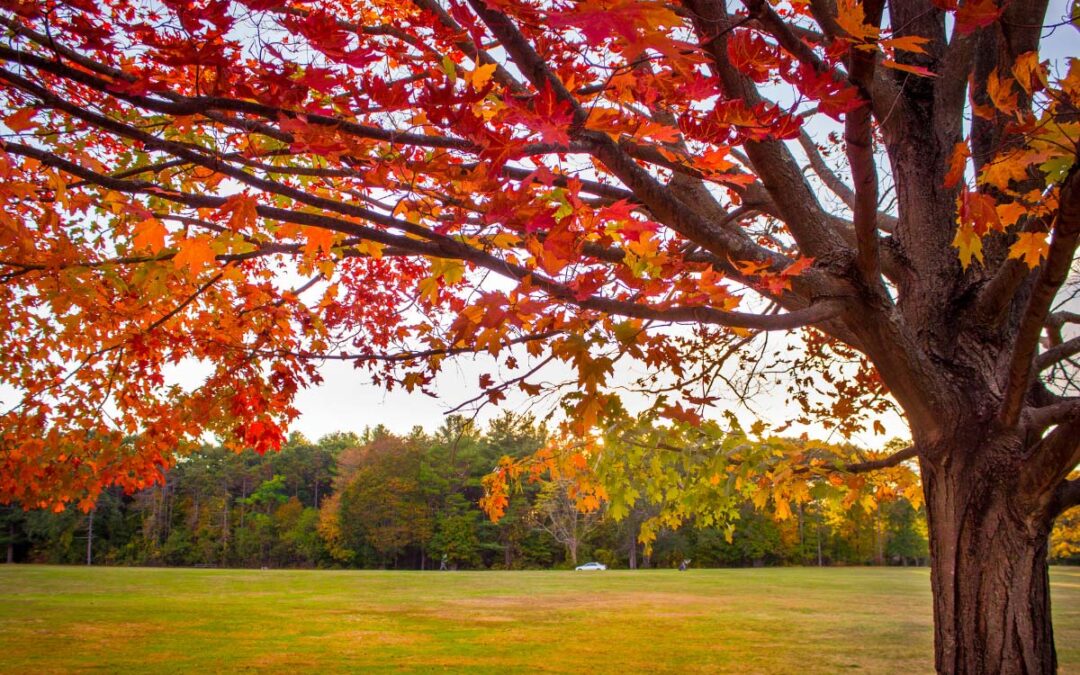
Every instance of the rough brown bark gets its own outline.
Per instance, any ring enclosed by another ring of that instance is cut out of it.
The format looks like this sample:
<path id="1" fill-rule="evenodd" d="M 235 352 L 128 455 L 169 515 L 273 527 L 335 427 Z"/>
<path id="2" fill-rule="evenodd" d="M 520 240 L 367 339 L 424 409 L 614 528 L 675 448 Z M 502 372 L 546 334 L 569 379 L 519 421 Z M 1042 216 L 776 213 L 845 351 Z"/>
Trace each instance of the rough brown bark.
<path id="1" fill-rule="evenodd" d="M 939 673 L 987 674 L 1056 673 L 1057 666 L 1051 618 L 1047 559 L 1048 533 L 1053 521 L 1017 492 L 1016 455 L 1006 442 L 973 455 L 967 447 L 951 454 L 951 460 L 936 463 L 921 461 L 929 524 L 935 628 L 935 666 Z M 978 465 L 967 465 L 955 458 L 978 456 Z"/>

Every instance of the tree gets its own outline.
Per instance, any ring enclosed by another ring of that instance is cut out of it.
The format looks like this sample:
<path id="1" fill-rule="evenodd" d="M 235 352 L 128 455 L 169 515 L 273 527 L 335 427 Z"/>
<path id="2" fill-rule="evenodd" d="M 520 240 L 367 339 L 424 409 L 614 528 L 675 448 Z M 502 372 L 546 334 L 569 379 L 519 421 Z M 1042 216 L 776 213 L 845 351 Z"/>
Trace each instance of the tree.
<path id="1" fill-rule="evenodd" d="M 580 545 L 590 532 L 599 525 L 602 513 L 594 507 L 584 508 L 574 491 L 575 487 L 572 481 L 565 479 L 557 479 L 542 483 L 533 511 L 535 524 L 551 535 L 553 539 L 564 546 L 572 565 L 578 565 L 578 553 Z"/>
<path id="2" fill-rule="evenodd" d="M 342 477 L 338 507 L 339 536 L 365 564 L 397 568 L 402 555 L 422 556 L 432 536 L 432 519 L 426 508 L 420 484 L 421 449 L 415 441 L 387 435 L 381 435 L 358 451 L 359 460 L 353 473 Z"/>
<path id="3" fill-rule="evenodd" d="M 691 427 L 717 398 L 711 385 L 734 381 L 737 360 L 753 374 L 769 374 L 760 332 L 789 330 L 798 338 L 778 351 L 805 417 L 830 420 L 848 433 L 894 402 L 908 419 L 913 444 L 887 457 L 815 456 L 791 446 L 785 455 L 743 457 L 711 474 L 795 490 L 786 479 L 834 475 L 857 495 L 860 475 L 918 462 L 930 528 L 937 667 L 944 672 L 1053 672 L 1055 663 L 1046 562 L 1047 537 L 1055 516 L 1080 502 L 1080 484 L 1066 477 L 1080 458 L 1080 403 L 1071 377 L 1080 340 L 1068 331 L 1080 318 L 1062 305 L 1080 231 L 1076 60 L 1046 63 L 1039 53 L 1046 1 L 954 0 L 660 1 L 398 0 L 309 4 L 284 0 L 171 0 L 158 4 L 45 0 L 7 3 L 0 12 L 9 39 L 0 48 L 5 134 L 0 157 L 0 332 L 4 354 L 0 377 L 19 397 L 0 417 L 0 499 L 34 506 L 91 505 L 106 485 L 136 490 L 159 481 L 164 467 L 207 432 L 261 452 L 281 446 L 297 389 L 318 382 L 317 363 L 328 358 L 368 365 L 379 383 L 428 392 L 447 356 L 487 352 L 504 369 L 480 376 L 481 399 L 498 402 L 511 387 L 538 394 L 547 363 L 564 362 L 576 376 L 564 403 L 574 431 L 587 440 L 621 414 L 613 377 L 619 361 L 638 360 L 646 373 L 629 387 L 658 394 L 655 410 Z M 164 368 L 190 358 L 213 365 L 198 387 L 170 386 Z M 287 271 L 308 280 L 289 288 Z"/>

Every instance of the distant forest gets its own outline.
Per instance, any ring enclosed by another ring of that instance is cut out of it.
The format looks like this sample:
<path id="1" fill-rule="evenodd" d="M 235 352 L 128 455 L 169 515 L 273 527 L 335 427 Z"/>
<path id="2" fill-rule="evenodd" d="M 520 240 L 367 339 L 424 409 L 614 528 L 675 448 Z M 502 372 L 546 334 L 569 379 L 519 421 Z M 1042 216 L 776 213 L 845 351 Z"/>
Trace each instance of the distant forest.
<path id="1" fill-rule="evenodd" d="M 0 507 L 0 543 L 9 562 L 236 567 L 302 567 L 386 569 L 528 569 L 567 568 L 591 559 L 620 568 L 675 567 L 688 558 L 694 567 L 788 565 L 922 565 L 928 556 L 925 515 L 902 498 L 869 510 L 858 504 L 846 510 L 815 501 L 803 505 L 782 521 L 747 504 L 730 542 L 720 528 L 687 526 L 661 531 L 648 555 L 637 541 L 640 523 L 651 515 L 645 502 L 618 522 L 601 512 L 580 514 L 559 481 L 525 483 L 500 522 L 492 523 L 478 507 L 483 478 L 504 454 L 521 458 L 542 446 L 547 432 L 531 418 L 505 414 L 481 429 L 462 417 L 449 417 L 434 435 L 419 428 L 402 437 L 378 426 L 361 434 L 335 433 L 313 442 L 295 433 L 280 452 L 262 455 L 207 446 L 180 461 L 167 474 L 163 484 L 128 496 L 116 490 L 103 491 L 93 511 L 24 511 L 18 506 Z M 1075 546 L 1057 543 L 1051 553 L 1064 562 L 1080 562 Z"/>

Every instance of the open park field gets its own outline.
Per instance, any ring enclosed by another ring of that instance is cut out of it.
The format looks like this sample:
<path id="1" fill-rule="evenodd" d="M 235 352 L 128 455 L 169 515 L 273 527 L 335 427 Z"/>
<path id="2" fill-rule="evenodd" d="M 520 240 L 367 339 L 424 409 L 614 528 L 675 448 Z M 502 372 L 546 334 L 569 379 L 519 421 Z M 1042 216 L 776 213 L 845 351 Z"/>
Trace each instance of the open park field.
<path id="1" fill-rule="evenodd" d="M 670 672 L 836 673 L 843 670 L 900 673 L 932 671 L 931 613 L 928 570 L 909 568 L 801 568 L 581 573 L 567 572 L 413 572 L 217 570 L 0 566 L 0 672 L 11 673 L 82 671 L 347 670 L 431 671 Z M 1062 672 L 1080 672 L 1080 568 L 1057 568 L 1052 571 L 1053 610 Z"/>

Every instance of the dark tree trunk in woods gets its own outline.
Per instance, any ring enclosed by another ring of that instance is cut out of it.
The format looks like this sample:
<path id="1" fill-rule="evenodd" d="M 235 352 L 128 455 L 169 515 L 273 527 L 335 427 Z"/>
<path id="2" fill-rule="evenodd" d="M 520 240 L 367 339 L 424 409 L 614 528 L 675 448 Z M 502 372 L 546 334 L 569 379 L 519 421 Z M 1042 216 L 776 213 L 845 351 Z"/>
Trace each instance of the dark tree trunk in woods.
<path id="1" fill-rule="evenodd" d="M 86 559 L 86 565 L 92 565 L 93 559 L 94 516 L 95 510 L 91 510 L 88 515 L 88 529 L 87 536 Z"/>
<path id="2" fill-rule="evenodd" d="M 13 523 L 9 523 L 8 532 L 9 536 L 7 544 L 6 560 L 7 564 L 14 564 L 14 553 L 15 527 Z"/>

